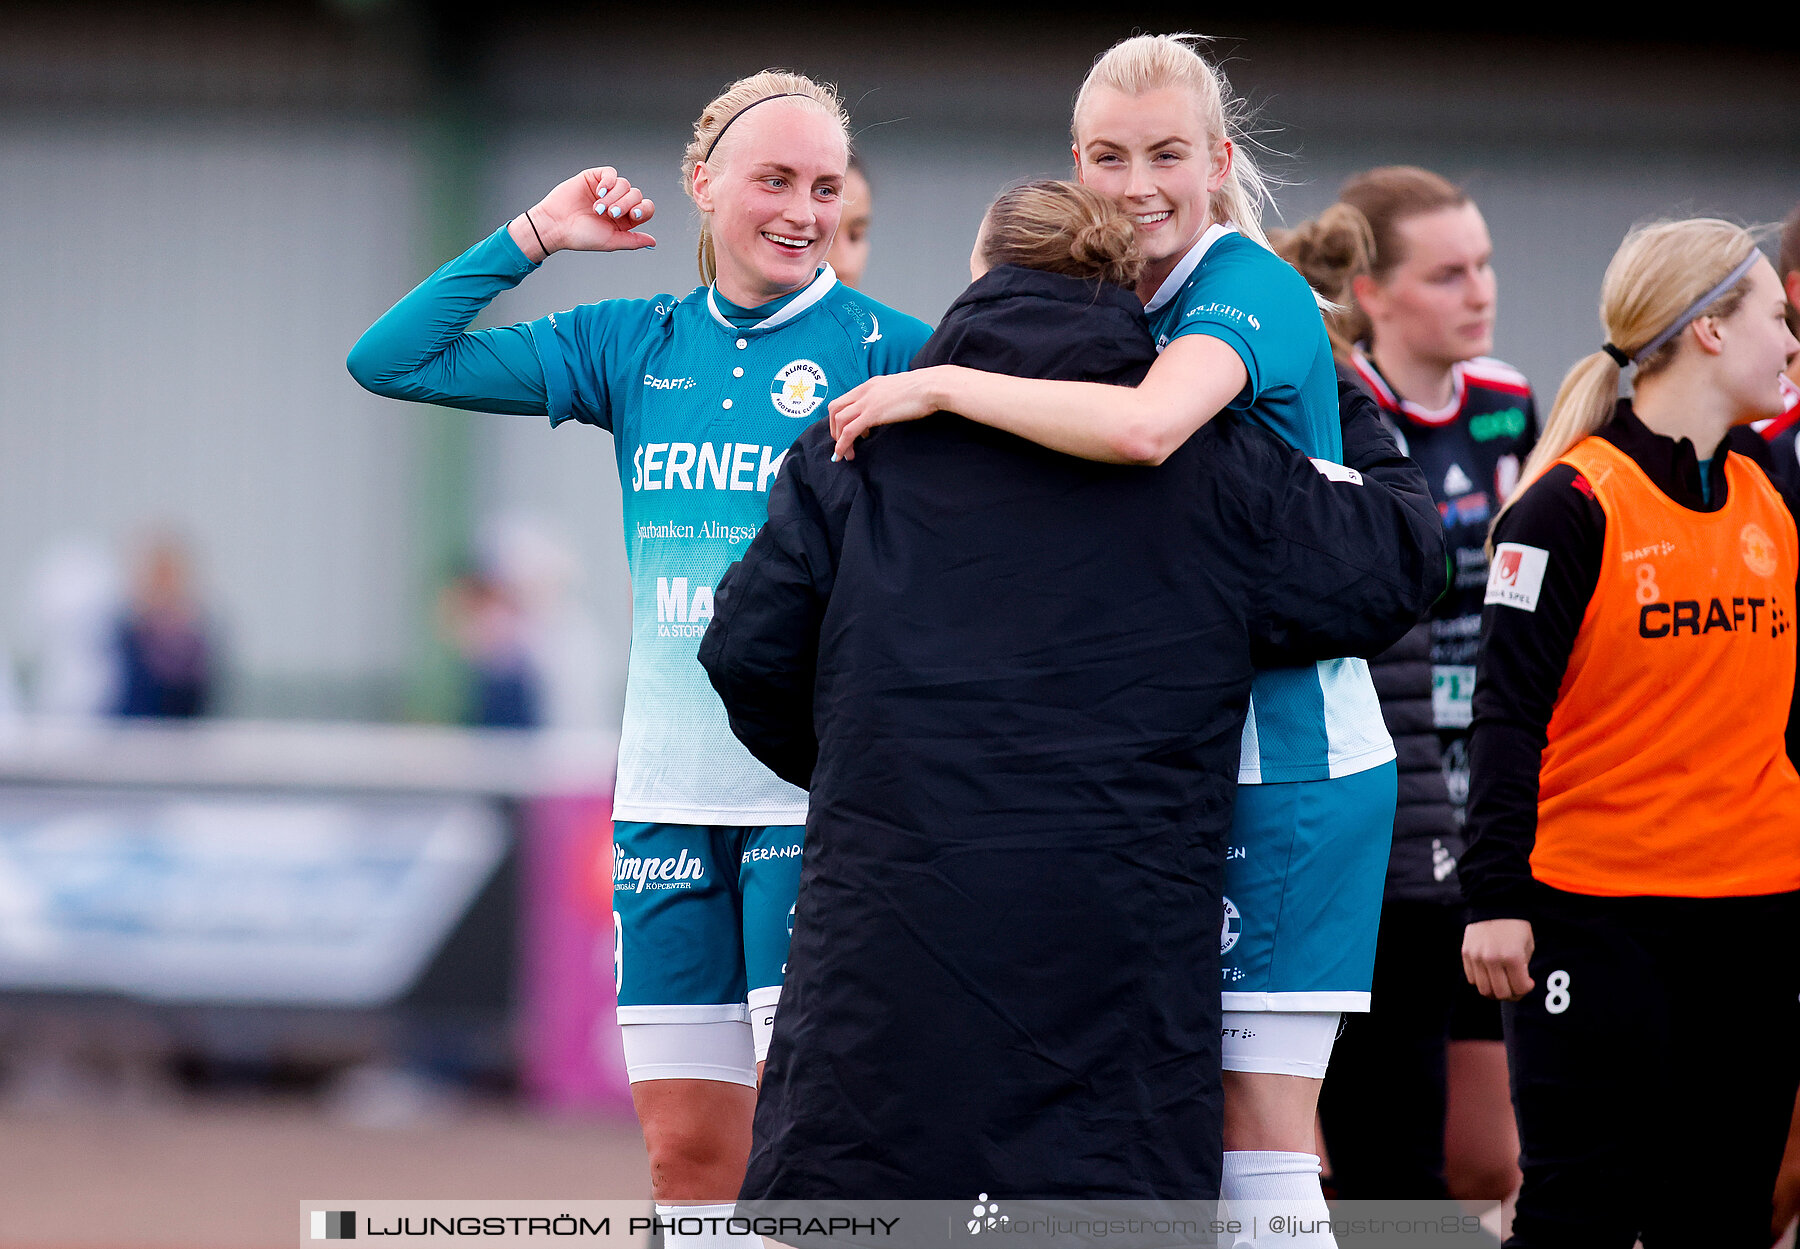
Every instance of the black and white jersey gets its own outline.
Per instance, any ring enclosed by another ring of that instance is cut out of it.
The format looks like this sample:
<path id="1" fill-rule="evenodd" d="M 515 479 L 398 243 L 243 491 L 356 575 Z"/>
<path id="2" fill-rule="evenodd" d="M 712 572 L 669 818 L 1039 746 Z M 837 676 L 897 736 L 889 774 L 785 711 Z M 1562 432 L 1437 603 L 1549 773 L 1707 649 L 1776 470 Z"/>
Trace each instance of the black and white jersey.
<path id="1" fill-rule="evenodd" d="M 1448 831 L 1421 808 L 1410 828 L 1404 811 L 1397 822 L 1388 885 L 1389 897 L 1455 898 L 1454 864 L 1462 849 L 1461 829 L 1468 795 L 1468 735 L 1488 566 L 1486 539 L 1491 520 L 1518 482 L 1523 463 L 1536 442 L 1539 425 L 1533 394 L 1524 375 L 1497 359 L 1480 357 L 1454 365 L 1452 399 L 1435 411 L 1399 397 L 1372 361 L 1359 349 L 1352 354 L 1347 373 L 1376 400 L 1402 448 L 1424 471 L 1442 520 L 1449 564 L 1449 588 L 1433 609 L 1430 622 L 1431 720 L 1437 733 L 1452 816 Z"/>

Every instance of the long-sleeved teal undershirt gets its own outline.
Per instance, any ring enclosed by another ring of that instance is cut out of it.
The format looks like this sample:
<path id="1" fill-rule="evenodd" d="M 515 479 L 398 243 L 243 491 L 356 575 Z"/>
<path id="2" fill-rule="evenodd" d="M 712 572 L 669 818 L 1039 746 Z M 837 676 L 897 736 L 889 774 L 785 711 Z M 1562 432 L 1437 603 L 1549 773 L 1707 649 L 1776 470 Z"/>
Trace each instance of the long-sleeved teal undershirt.
<path id="1" fill-rule="evenodd" d="M 536 268 L 502 229 L 439 270 L 376 322 L 350 352 L 349 371 L 368 389 L 395 398 L 592 424 L 612 431 L 623 496 L 626 546 L 632 577 L 633 631 L 614 807 L 618 819 L 681 824 L 751 826 L 800 823 L 806 816 L 805 795 L 773 777 L 738 744 L 694 654 L 709 619 L 717 580 L 766 519 L 766 499 L 792 441 L 823 414 L 827 400 L 876 374 L 904 370 L 930 333 L 927 326 L 839 284 L 823 269 L 802 290 L 750 310 L 732 305 L 714 290 L 586 304 L 518 325 L 471 331 L 464 329 L 494 296 L 520 282 Z"/>

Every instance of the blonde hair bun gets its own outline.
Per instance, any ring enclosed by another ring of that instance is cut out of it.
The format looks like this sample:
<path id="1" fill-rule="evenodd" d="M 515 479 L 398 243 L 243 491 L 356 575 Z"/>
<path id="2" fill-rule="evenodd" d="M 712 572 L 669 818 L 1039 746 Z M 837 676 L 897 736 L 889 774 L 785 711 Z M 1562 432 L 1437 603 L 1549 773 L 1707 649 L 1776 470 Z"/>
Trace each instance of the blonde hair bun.
<path id="1" fill-rule="evenodd" d="M 985 216 L 981 237 L 982 256 L 991 266 L 1012 265 L 1133 288 L 1145 264 L 1131 218 L 1106 196 L 1074 182 L 1044 179 L 1013 186 L 997 197 Z"/>

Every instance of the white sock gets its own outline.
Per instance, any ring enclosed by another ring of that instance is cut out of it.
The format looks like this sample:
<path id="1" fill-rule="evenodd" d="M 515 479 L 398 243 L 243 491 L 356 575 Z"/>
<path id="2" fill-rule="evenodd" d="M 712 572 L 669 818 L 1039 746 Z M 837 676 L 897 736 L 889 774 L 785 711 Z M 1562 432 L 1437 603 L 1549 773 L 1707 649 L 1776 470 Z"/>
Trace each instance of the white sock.
<path id="1" fill-rule="evenodd" d="M 733 1215 L 736 1206 L 732 1203 L 707 1205 L 665 1205 L 657 1202 L 654 1213 L 666 1223 L 675 1221 L 675 1229 L 664 1228 L 663 1243 L 667 1249 L 763 1249 L 762 1237 L 746 1232 L 732 1233 L 727 1230 L 726 1220 Z"/>
<path id="2" fill-rule="evenodd" d="M 1319 1183 L 1320 1159 L 1316 1154 L 1280 1151 L 1226 1151 L 1223 1158 L 1222 1197 L 1229 1207 L 1225 1216 L 1243 1224 L 1232 1249 L 1255 1249 L 1278 1245 L 1288 1249 L 1336 1249 L 1336 1241 L 1329 1228 L 1330 1214 Z"/>

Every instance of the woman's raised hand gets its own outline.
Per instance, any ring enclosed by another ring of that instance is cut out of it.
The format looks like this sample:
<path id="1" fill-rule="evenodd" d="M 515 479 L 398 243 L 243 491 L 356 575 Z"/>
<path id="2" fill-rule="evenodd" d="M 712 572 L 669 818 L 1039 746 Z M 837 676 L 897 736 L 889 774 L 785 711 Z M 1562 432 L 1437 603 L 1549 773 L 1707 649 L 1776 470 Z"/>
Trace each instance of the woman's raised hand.
<path id="1" fill-rule="evenodd" d="M 511 223 L 510 232 L 529 258 L 538 261 L 551 252 L 562 250 L 601 251 L 633 250 L 655 246 L 655 239 L 640 229 L 654 217 L 654 203 L 611 167 L 590 168 L 559 184 L 531 209 L 529 223 L 522 214 Z"/>
<path id="2" fill-rule="evenodd" d="M 877 426 L 919 419 L 940 410 L 943 406 L 935 388 L 942 366 L 933 366 L 909 372 L 876 376 L 855 387 L 829 403 L 829 428 L 836 442 L 835 453 L 841 459 L 854 459 L 854 442 Z"/>

